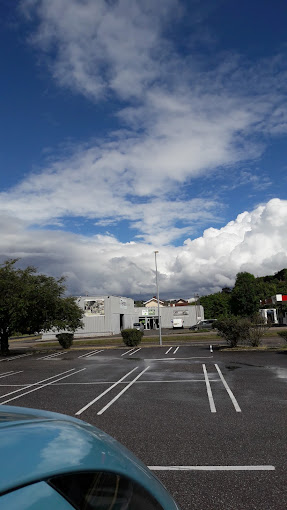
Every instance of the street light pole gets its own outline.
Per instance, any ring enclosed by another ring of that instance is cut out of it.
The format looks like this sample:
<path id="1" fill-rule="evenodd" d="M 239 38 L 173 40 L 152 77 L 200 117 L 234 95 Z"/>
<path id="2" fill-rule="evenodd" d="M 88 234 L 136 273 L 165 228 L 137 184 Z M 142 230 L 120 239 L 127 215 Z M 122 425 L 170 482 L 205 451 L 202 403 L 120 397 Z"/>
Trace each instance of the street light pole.
<path id="1" fill-rule="evenodd" d="M 158 316 L 159 332 L 159 336 L 160 346 L 162 346 L 162 342 L 161 325 L 160 309 L 159 300 L 159 288 L 158 281 L 157 262 L 157 253 L 159 253 L 158 251 L 154 251 L 155 255 L 155 260 L 156 278 L 157 297 L 158 307 Z"/>

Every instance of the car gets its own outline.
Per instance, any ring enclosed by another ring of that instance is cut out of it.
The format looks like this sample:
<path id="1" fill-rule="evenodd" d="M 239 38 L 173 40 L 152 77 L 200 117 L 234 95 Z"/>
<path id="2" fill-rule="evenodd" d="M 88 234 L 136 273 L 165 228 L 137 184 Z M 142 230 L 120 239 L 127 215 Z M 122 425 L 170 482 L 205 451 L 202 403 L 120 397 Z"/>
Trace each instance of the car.
<path id="1" fill-rule="evenodd" d="M 144 325 L 141 323 L 138 322 L 133 324 L 133 329 L 136 329 L 140 331 L 144 331 Z"/>
<path id="2" fill-rule="evenodd" d="M 199 321 L 197 324 L 196 324 L 190 327 L 189 330 L 193 330 L 208 329 L 212 329 L 216 327 L 216 323 L 217 319 L 207 319 Z"/>
<path id="3" fill-rule="evenodd" d="M 68 416 L 51 412 L 3 405 L 0 409 L 0 508 L 7 510 L 168 510 L 180 510 L 176 503 L 159 480 L 145 465 L 123 446 L 104 432 L 81 420 Z"/>

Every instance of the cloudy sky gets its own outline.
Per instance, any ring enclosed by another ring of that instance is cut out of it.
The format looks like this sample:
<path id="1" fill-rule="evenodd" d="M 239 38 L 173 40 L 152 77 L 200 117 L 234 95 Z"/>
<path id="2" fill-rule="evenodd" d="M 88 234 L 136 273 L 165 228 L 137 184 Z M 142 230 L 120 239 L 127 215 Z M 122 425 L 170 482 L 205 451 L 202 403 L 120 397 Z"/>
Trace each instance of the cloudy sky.
<path id="1" fill-rule="evenodd" d="M 145 298 L 155 294 L 155 270 L 154 251 L 158 250 L 159 281 L 161 297 L 191 297 L 196 293 L 207 294 L 233 284 L 238 271 L 249 271 L 257 276 L 271 274 L 287 266 L 287 4 L 279 0 L 157 0 L 2 0 L 0 9 L 1 65 L 0 95 L 1 113 L 0 262 L 14 256 L 21 259 L 20 265 L 34 264 L 41 272 L 55 276 L 67 275 L 68 293 L 97 295 L 110 294 Z"/>

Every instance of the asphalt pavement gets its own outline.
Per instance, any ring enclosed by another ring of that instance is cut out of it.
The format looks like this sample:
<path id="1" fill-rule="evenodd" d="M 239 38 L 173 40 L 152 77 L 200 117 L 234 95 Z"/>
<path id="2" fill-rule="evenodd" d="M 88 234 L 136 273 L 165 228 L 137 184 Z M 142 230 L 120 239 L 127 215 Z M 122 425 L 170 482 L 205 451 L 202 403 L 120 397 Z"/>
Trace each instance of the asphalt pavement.
<path id="1" fill-rule="evenodd" d="M 107 432 L 129 448 L 155 472 L 178 502 L 182 510 L 235 510 L 239 509 L 282 510 L 287 508 L 286 469 L 287 465 L 286 444 L 287 404 L 287 352 L 221 352 L 211 345 L 174 345 L 162 347 L 110 348 L 95 348 L 64 351 L 56 349 L 45 352 L 22 352 L 0 360 L 0 404 L 39 408 L 76 416 Z"/>

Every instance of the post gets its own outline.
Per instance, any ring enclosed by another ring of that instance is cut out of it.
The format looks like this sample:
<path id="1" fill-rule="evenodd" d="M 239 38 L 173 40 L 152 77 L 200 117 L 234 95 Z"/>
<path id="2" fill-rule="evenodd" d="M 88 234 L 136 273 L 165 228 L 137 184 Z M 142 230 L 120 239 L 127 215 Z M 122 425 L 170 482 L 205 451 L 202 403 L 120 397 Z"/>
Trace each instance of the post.
<path id="1" fill-rule="evenodd" d="M 157 297 L 158 305 L 158 315 L 159 333 L 159 338 L 160 346 L 162 346 L 162 342 L 161 325 L 160 309 L 159 300 L 159 289 L 158 280 L 157 263 L 157 259 L 156 254 L 157 256 L 158 251 L 155 251 L 155 260 L 156 278 Z"/>

